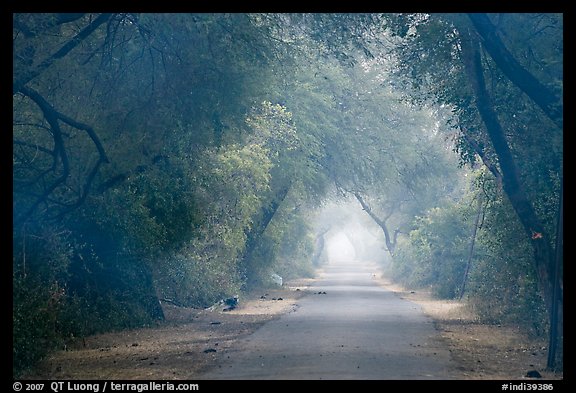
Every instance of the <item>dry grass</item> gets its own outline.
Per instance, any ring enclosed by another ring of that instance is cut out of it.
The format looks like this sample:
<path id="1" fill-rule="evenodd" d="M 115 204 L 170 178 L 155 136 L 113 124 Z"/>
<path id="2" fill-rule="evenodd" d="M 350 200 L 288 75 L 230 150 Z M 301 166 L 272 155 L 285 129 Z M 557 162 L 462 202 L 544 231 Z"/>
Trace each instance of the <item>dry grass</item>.
<path id="1" fill-rule="evenodd" d="M 240 300 L 239 307 L 229 312 L 200 310 L 177 307 L 167 304 L 163 305 L 166 321 L 157 327 L 94 335 L 69 345 L 66 350 L 55 352 L 42 361 L 34 371 L 23 377 L 23 379 L 89 379 L 93 380 L 114 379 L 154 379 L 159 380 L 182 379 L 195 379 L 205 370 L 219 364 L 227 355 L 239 339 L 252 333 L 268 321 L 273 319 L 296 308 L 298 299 L 306 294 L 305 288 L 313 280 L 300 280 L 288 283 L 283 288 L 248 294 L 247 298 Z"/>
<path id="2" fill-rule="evenodd" d="M 490 325 L 481 323 L 478 318 L 464 302 L 453 300 L 442 300 L 434 299 L 430 292 L 420 290 L 412 291 L 392 282 L 380 273 L 376 273 L 374 278 L 384 287 L 393 291 L 400 297 L 418 304 L 427 315 L 434 319 L 436 328 L 440 332 L 442 340 L 451 353 L 455 364 L 453 372 L 454 377 L 460 379 L 521 380 L 530 380 L 525 374 L 531 370 L 537 370 L 544 379 L 558 380 L 563 378 L 563 374 L 546 371 L 547 349 L 547 343 L 545 339 L 533 339 L 519 329 L 513 326 Z"/>

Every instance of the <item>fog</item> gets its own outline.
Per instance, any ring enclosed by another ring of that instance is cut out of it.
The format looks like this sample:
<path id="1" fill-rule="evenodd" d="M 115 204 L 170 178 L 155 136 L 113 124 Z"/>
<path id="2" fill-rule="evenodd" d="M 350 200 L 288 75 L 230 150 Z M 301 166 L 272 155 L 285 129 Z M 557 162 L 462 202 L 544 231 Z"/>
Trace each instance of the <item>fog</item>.
<path id="1" fill-rule="evenodd" d="M 356 259 L 356 252 L 354 246 L 345 232 L 340 231 L 329 237 L 329 238 L 326 242 L 325 249 L 326 247 L 326 253 L 329 261 L 334 262 L 354 260 Z"/>
<path id="2" fill-rule="evenodd" d="M 329 203 L 321 211 L 316 222 L 317 233 L 324 233 L 324 246 L 322 258 L 323 262 L 336 262 L 353 260 L 359 262 L 371 261 L 385 264 L 388 263 L 388 255 L 385 249 L 384 237 L 381 230 L 362 209 L 359 203 L 354 199 L 344 199 Z"/>

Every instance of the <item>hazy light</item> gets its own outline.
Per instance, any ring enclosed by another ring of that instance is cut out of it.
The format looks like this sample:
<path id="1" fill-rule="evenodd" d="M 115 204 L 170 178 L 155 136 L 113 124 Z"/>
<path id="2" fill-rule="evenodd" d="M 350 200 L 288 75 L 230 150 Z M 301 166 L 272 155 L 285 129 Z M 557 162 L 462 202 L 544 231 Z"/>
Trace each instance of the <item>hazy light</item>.
<path id="1" fill-rule="evenodd" d="M 326 244 L 326 251 L 328 255 L 328 261 L 348 261 L 356 259 L 355 251 L 354 247 L 344 232 L 339 232 L 329 238 Z"/>

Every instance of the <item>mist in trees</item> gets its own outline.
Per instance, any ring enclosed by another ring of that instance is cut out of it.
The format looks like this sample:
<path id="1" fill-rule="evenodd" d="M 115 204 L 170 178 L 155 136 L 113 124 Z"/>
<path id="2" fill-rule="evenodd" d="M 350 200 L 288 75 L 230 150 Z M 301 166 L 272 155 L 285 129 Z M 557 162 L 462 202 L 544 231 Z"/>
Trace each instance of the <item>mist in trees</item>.
<path id="1" fill-rule="evenodd" d="M 438 297 L 464 299 L 488 322 L 518 324 L 537 336 L 556 332 L 562 343 L 563 270 L 553 268 L 563 240 L 556 239 L 563 172 L 562 90 L 563 86 L 563 20 L 560 14 L 48 14 L 13 14 L 13 371 L 16 376 L 52 350 L 71 340 L 98 332 L 153 325 L 164 319 L 161 302 L 196 308 L 208 307 L 219 299 L 267 284 L 273 272 L 287 279 L 313 276 L 315 269 L 337 254 L 381 263 L 390 276 L 406 285 L 431 288 Z M 558 329 L 549 329 L 553 320 L 559 320 Z"/>

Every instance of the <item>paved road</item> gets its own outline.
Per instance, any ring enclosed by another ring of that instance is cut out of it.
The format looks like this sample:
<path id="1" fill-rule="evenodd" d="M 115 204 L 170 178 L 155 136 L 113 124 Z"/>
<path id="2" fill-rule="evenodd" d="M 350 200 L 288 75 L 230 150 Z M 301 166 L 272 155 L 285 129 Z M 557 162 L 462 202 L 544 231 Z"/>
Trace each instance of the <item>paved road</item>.
<path id="1" fill-rule="evenodd" d="M 313 293 L 301 299 L 297 310 L 267 324 L 240 342 L 238 350 L 231 352 L 229 358 L 217 368 L 204 375 L 203 379 L 449 379 L 450 353 L 441 347 L 431 320 L 423 314 L 419 306 L 411 302 L 401 299 L 389 291 L 377 285 L 372 276 L 375 267 L 351 262 L 334 262 L 325 268 L 324 273 L 316 283 L 308 289 Z"/>

